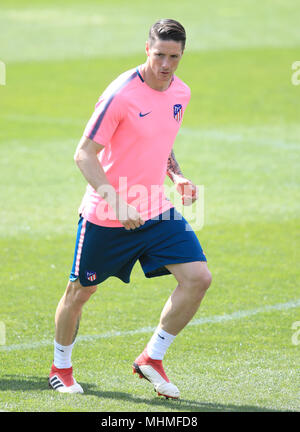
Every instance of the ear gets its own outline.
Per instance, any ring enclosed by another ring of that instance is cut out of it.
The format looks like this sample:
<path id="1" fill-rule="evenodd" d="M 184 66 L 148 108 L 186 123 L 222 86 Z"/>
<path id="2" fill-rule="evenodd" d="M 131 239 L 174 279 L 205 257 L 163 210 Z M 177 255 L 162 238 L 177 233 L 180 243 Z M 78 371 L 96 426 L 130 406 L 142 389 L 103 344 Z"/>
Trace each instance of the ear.
<path id="1" fill-rule="evenodd" d="M 150 55 L 149 50 L 150 50 L 149 41 L 148 40 L 146 41 L 145 50 L 147 55 L 149 58 L 149 53 Z"/>

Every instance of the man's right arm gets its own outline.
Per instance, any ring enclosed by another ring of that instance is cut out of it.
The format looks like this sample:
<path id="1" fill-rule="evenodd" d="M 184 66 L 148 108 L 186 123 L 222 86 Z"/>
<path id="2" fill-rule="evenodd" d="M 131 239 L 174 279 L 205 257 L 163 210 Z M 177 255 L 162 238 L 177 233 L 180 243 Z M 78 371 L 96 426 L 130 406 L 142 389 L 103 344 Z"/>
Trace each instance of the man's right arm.
<path id="1" fill-rule="evenodd" d="M 78 145 L 74 156 L 74 160 L 87 181 L 97 192 L 112 208 L 114 210 L 119 221 L 123 224 L 126 229 L 133 229 L 140 226 L 144 223 L 139 214 L 134 207 L 127 204 L 120 196 L 109 182 L 102 166 L 99 162 L 97 155 L 103 150 L 104 146 L 84 136 L 83 136 Z"/>
<path id="2" fill-rule="evenodd" d="M 109 183 L 105 173 L 97 157 L 98 153 L 102 151 L 104 147 L 92 140 L 84 136 L 83 136 L 80 141 L 75 152 L 74 159 L 78 167 L 89 184 L 97 191 L 101 191 L 101 186 L 105 185 L 109 185 Z M 106 197 L 101 195 L 103 199 Z"/>

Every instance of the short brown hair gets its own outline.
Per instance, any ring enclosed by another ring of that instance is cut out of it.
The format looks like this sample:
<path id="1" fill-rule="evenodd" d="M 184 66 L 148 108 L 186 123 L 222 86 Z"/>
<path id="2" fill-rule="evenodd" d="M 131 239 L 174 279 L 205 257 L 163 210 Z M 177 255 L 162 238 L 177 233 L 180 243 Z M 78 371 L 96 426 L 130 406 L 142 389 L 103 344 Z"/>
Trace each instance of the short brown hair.
<path id="1" fill-rule="evenodd" d="M 184 28 L 178 21 L 171 19 L 161 19 L 153 24 L 149 31 L 149 40 L 150 44 L 157 39 L 166 40 L 173 40 L 182 43 L 182 48 L 184 51 L 186 40 L 186 33 Z"/>

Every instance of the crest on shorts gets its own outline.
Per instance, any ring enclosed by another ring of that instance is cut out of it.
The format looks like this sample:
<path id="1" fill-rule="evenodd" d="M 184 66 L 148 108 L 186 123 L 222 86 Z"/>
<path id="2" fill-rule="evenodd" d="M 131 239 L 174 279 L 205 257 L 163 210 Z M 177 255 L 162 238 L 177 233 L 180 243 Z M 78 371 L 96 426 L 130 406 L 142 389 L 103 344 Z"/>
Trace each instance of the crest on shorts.
<path id="1" fill-rule="evenodd" d="M 181 121 L 183 113 L 182 110 L 182 105 L 180 104 L 175 104 L 173 107 L 173 115 L 175 119 L 178 123 Z"/>
<path id="2" fill-rule="evenodd" d="M 97 277 L 96 272 L 86 271 L 86 278 L 90 281 L 94 281 L 96 278 Z"/>

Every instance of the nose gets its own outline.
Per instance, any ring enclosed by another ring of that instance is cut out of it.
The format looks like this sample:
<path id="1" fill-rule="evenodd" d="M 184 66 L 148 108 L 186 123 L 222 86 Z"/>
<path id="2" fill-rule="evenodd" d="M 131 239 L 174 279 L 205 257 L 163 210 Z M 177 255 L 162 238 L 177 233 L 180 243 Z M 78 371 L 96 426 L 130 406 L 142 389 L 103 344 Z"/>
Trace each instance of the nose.
<path id="1" fill-rule="evenodd" d="M 167 58 L 164 58 L 162 64 L 162 68 L 166 70 L 169 69 L 169 62 Z"/>

